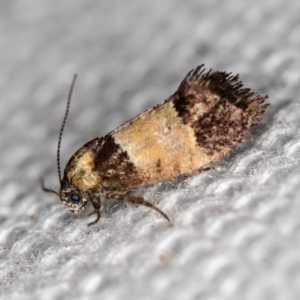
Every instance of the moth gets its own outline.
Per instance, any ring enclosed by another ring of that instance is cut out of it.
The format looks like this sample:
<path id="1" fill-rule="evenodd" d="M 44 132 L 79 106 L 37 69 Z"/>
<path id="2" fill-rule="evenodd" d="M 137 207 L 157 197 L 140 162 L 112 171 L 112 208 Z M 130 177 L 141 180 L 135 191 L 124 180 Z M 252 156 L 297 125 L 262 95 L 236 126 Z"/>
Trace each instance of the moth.
<path id="1" fill-rule="evenodd" d="M 87 225 L 92 225 L 98 222 L 100 218 L 101 198 L 112 198 L 149 207 L 161 214 L 166 220 L 170 221 L 169 217 L 155 205 L 138 196 L 130 196 L 130 191 L 136 188 L 151 185 L 185 174 L 194 174 L 200 169 L 213 163 L 220 159 L 230 152 L 238 142 L 242 141 L 246 131 L 256 124 L 258 116 L 264 112 L 268 105 L 264 103 L 268 96 L 261 96 L 247 88 L 244 88 L 239 76 L 224 72 L 210 70 L 207 72 L 201 65 L 189 72 L 180 84 L 176 92 L 163 102 L 144 112 L 120 126 L 103 137 L 93 139 L 84 145 L 72 155 L 67 164 L 62 178 L 60 167 L 60 148 L 62 136 L 68 113 L 73 89 L 76 78 L 75 74 L 69 93 L 66 110 L 59 135 L 57 153 L 57 165 L 60 187 L 58 192 L 45 187 L 42 180 L 40 185 L 44 191 L 56 194 L 65 205 L 73 212 L 77 213 L 84 209 L 88 202 L 92 203 L 94 210 L 90 215 L 95 215 L 96 219 Z"/>

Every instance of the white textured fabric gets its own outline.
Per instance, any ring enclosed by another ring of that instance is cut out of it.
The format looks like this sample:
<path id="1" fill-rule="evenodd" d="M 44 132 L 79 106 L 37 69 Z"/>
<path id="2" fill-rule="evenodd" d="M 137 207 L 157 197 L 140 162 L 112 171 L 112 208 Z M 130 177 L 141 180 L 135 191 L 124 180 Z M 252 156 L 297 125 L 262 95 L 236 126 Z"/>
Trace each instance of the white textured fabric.
<path id="1" fill-rule="evenodd" d="M 300 299 L 300 139 L 299 135 L 300 115 L 300 0 L 262 0 L 258 1 L 190 0 L 115 1 L 7 0 L 0 3 L 0 83 L 1 90 L 0 192 L 0 299 L 31 299 L 45 300 L 68 299 L 209 299 L 252 300 Z M 41 192 L 38 180 L 43 175 L 48 186 L 57 189 L 56 144 L 71 79 L 75 72 L 79 74 L 62 145 L 62 168 L 73 153 L 87 141 L 105 134 L 128 119 L 172 94 L 188 71 L 202 62 L 210 69 L 239 73 L 245 85 L 262 94 L 268 94 L 271 105 L 260 123 L 247 134 L 245 140 L 228 156 L 217 163 L 214 170 L 187 178 L 177 183 L 171 182 L 142 190 L 144 197 L 156 204 L 173 219 L 173 228 L 153 210 L 108 201 L 99 223 L 91 228 L 86 225 L 93 217 L 85 217 L 89 209 L 78 215 L 71 214 L 55 196 Z"/>

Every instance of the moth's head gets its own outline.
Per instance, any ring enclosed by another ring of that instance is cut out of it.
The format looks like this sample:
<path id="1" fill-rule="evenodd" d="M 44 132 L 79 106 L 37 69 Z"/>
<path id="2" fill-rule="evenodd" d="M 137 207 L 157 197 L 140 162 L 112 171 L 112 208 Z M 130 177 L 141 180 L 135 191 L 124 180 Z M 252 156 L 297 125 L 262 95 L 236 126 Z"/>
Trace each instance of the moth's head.
<path id="1" fill-rule="evenodd" d="M 49 189 L 45 187 L 43 182 L 41 179 L 41 186 L 43 191 L 53 193 L 57 195 L 63 203 L 63 204 L 67 206 L 71 212 L 76 213 L 78 213 L 84 209 L 86 205 L 90 200 L 90 197 L 88 193 L 81 191 L 77 189 L 70 183 L 66 180 L 64 178 L 61 182 L 61 187 L 59 191 L 57 192 L 53 190 Z"/>
<path id="2" fill-rule="evenodd" d="M 77 189 L 71 184 L 67 181 L 62 179 L 61 186 L 59 193 L 59 197 L 62 202 L 68 207 L 71 212 L 77 213 L 83 210 L 88 202 L 90 201 L 90 196 L 85 192 L 81 191 Z"/>

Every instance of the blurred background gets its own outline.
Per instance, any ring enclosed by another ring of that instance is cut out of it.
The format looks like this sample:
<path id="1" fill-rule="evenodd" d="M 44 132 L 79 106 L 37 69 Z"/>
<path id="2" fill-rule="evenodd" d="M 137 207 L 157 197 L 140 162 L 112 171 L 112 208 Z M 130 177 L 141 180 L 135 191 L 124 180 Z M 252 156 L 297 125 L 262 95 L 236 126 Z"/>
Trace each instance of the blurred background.
<path id="1" fill-rule="evenodd" d="M 300 281 L 299 231 L 300 225 L 299 159 L 300 155 L 299 123 L 300 69 L 300 1 L 269 0 L 255 1 L 221 0 L 111 1 L 5 0 L 0 2 L 0 123 L 1 128 L 0 151 L 0 299 L 280 299 L 299 299 Z M 71 214 L 54 195 L 41 193 L 38 180 L 43 175 L 49 188 L 59 189 L 56 165 L 57 138 L 64 112 L 69 88 L 74 72 L 78 75 L 61 149 L 62 169 L 73 153 L 87 141 L 104 135 L 133 116 L 162 101 L 174 92 L 188 71 L 202 63 L 209 69 L 238 73 L 246 86 L 263 95 L 268 93 L 270 106 L 259 125 L 252 129 L 245 139 L 230 155 L 217 163 L 214 170 L 188 178 L 178 183 L 160 184 L 142 191 L 146 199 L 156 204 L 172 218 L 174 226 L 170 228 L 160 216 L 147 209 L 108 201 L 101 220 L 95 227 L 86 227 L 90 220 L 84 212 L 78 215 Z"/>

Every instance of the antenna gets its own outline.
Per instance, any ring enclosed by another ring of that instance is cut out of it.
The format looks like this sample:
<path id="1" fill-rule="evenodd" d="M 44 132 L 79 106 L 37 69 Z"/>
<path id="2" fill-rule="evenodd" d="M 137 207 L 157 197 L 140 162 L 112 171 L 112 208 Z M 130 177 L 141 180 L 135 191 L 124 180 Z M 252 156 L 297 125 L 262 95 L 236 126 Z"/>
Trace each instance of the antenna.
<path id="1" fill-rule="evenodd" d="M 59 135 L 57 151 L 57 165 L 59 180 L 60 183 L 62 179 L 61 177 L 60 160 L 60 151 L 62 136 L 63 132 L 66 122 L 69 111 L 69 110 L 71 99 L 72 94 L 75 83 L 77 76 L 77 74 L 75 74 L 72 81 L 69 92 L 68 97 L 68 99 L 64 116 L 60 131 Z"/>

